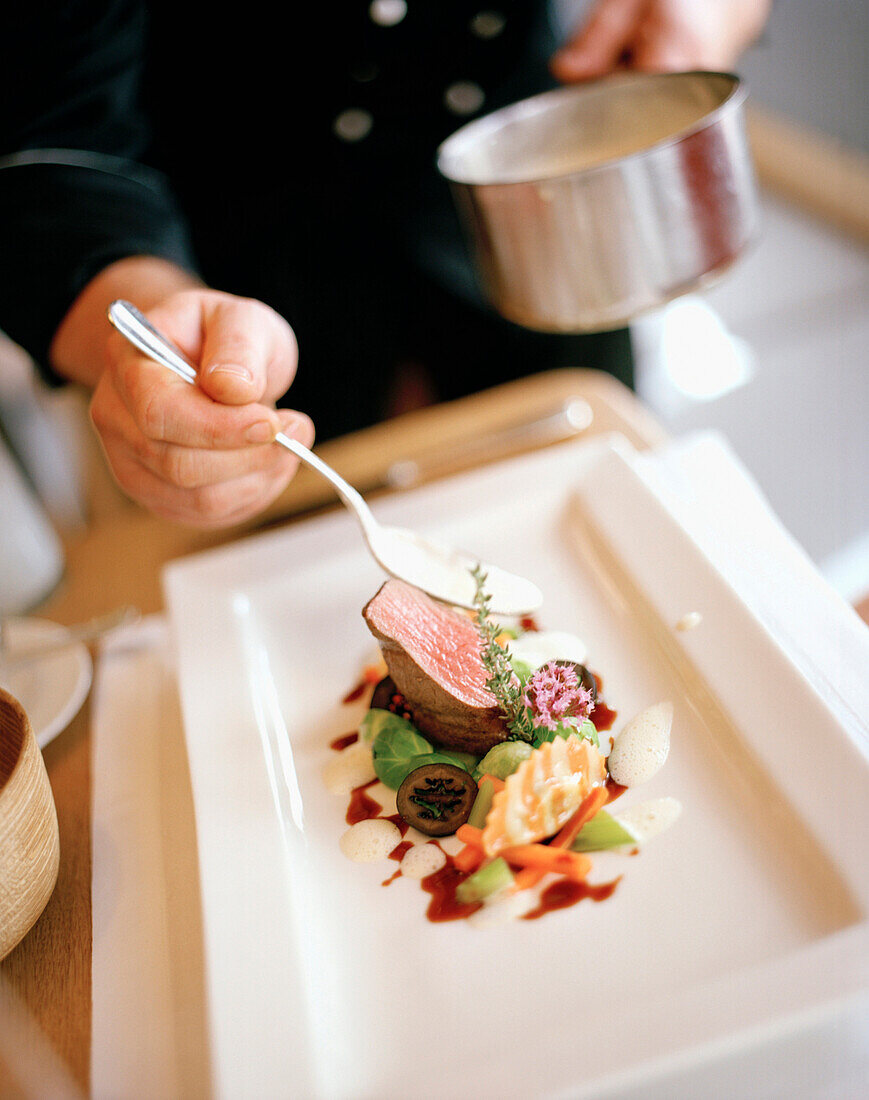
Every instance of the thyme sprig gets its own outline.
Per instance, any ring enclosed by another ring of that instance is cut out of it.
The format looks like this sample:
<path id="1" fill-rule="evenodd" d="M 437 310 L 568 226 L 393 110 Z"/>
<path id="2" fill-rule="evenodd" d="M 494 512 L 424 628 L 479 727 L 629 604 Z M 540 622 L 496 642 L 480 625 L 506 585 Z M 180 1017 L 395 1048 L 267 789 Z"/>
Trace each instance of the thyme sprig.
<path id="1" fill-rule="evenodd" d="M 509 740 L 533 742 L 535 734 L 533 723 L 522 698 L 523 690 L 512 668 L 509 649 L 500 645 L 496 640 L 502 630 L 490 617 L 490 596 L 485 589 L 487 574 L 483 572 L 481 565 L 477 564 L 471 571 L 475 584 L 474 606 L 475 610 L 475 621 L 481 640 L 481 658 L 489 676 L 487 686 L 497 700 L 510 733 Z"/>

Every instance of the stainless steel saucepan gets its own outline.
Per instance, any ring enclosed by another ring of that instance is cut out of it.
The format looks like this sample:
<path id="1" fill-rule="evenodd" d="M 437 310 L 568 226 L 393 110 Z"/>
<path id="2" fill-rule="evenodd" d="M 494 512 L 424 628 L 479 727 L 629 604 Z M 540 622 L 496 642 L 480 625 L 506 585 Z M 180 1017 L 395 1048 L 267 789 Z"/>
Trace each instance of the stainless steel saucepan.
<path id="1" fill-rule="evenodd" d="M 640 314 L 699 287 L 727 269 L 758 232 L 758 201 L 744 123 L 745 87 L 736 76 L 708 71 L 671 74 L 622 74 L 591 84 L 560 88 L 514 104 L 467 124 L 446 140 L 438 151 L 438 169 L 449 180 L 474 252 L 483 287 L 495 308 L 505 317 L 535 330 L 570 332 L 595 331 L 619 327 Z"/>

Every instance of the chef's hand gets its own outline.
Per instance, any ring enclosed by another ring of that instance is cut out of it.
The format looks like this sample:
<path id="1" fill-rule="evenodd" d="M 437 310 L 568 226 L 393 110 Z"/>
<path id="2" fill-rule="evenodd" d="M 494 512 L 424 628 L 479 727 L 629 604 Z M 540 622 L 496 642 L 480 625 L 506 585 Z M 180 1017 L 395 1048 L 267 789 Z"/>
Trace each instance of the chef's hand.
<path id="1" fill-rule="evenodd" d="M 188 277 L 186 284 L 162 297 L 143 283 L 137 296 L 135 280 L 113 281 L 94 292 L 100 313 L 78 321 L 93 329 L 99 322 L 103 367 L 92 380 L 91 417 L 115 479 L 128 495 L 154 513 L 189 526 L 221 527 L 244 522 L 268 506 L 284 489 L 297 468 L 298 459 L 272 441 L 279 430 L 310 446 L 315 432 L 311 421 L 301 413 L 274 409 L 274 402 L 286 391 L 295 374 L 298 353 L 294 334 L 286 321 L 264 304 L 201 287 Z M 150 321 L 199 365 L 198 383 L 191 385 L 141 354 L 109 326 L 104 312 L 110 298 L 120 296 L 140 304 Z M 61 367 L 74 344 L 76 318 L 68 316 L 55 339 L 55 358 Z M 126 275 L 136 263 L 134 259 L 121 269 Z"/>
<path id="2" fill-rule="evenodd" d="M 718 71 L 732 69 L 741 54 L 760 34 L 769 16 L 773 0 L 596 0 L 588 17 L 577 31 L 551 59 L 553 76 L 565 83 L 595 79 L 621 68 L 653 72 L 681 71 L 700 69 Z"/>

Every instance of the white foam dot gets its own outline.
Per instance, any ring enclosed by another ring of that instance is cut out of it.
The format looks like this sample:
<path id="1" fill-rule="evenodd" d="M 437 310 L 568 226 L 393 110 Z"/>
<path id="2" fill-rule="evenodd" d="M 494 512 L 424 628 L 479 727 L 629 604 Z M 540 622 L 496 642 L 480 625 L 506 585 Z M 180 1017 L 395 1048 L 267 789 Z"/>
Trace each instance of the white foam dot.
<path id="1" fill-rule="evenodd" d="M 369 818 L 352 825 L 341 837 L 339 842 L 342 853 L 355 862 L 376 862 L 386 859 L 401 840 L 401 834 L 398 828 L 393 822 L 380 818 Z"/>
<path id="2" fill-rule="evenodd" d="M 613 779 L 622 786 L 633 787 L 648 781 L 660 768 L 667 758 L 669 752 L 673 710 L 672 702 L 666 701 L 651 706 L 632 719 L 615 738 L 608 760 L 608 768 Z"/>
<path id="3" fill-rule="evenodd" d="M 522 917 L 539 903 L 539 891 L 525 889 L 514 893 L 509 891 L 495 895 L 485 901 L 482 907 L 470 915 L 468 922 L 476 927 L 490 927 L 509 922 Z"/>
<path id="4" fill-rule="evenodd" d="M 587 657 L 587 646 L 578 636 L 566 632 L 556 631 L 528 631 L 509 643 L 510 653 L 533 668 L 538 668 L 549 661 L 556 660 L 570 661 L 583 664 Z"/>
<path id="5" fill-rule="evenodd" d="M 362 741 L 358 741 L 337 753 L 328 761 L 323 770 L 323 780 L 330 793 L 337 795 L 348 795 L 353 789 L 374 779 L 375 775 L 371 745 Z"/>
<path id="6" fill-rule="evenodd" d="M 402 859 L 401 866 L 402 875 L 412 879 L 421 879 L 441 869 L 446 864 L 446 855 L 437 845 L 425 843 L 416 845 L 409 849 Z"/>
<path id="7" fill-rule="evenodd" d="M 663 797 L 648 801 L 626 809 L 617 816 L 617 820 L 627 828 L 636 838 L 639 843 L 643 843 L 667 829 L 679 818 L 682 810 L 681 802 L 672 797 Z"/>

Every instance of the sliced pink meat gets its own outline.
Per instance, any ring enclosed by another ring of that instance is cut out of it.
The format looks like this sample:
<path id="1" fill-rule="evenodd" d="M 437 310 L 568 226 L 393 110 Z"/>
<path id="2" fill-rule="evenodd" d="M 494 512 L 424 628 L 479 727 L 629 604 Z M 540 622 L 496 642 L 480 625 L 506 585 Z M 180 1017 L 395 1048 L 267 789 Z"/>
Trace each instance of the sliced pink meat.
<path id="1" fill-rule="evenodd" d="M 486 686 L 488 674 L 480 656 L 481 642 L 476 625 L 468 616 L 435 601 L 418 589 L 402 581 L 389 579 L 363 609 L 363 615 L 369 628 L 378 641 L 390 674 L 404 700 L 418 729 L 441 745 L 473 752 L 485 752 L 493 745 L 506 739 L 508 732 L 496 699 Z"/>

